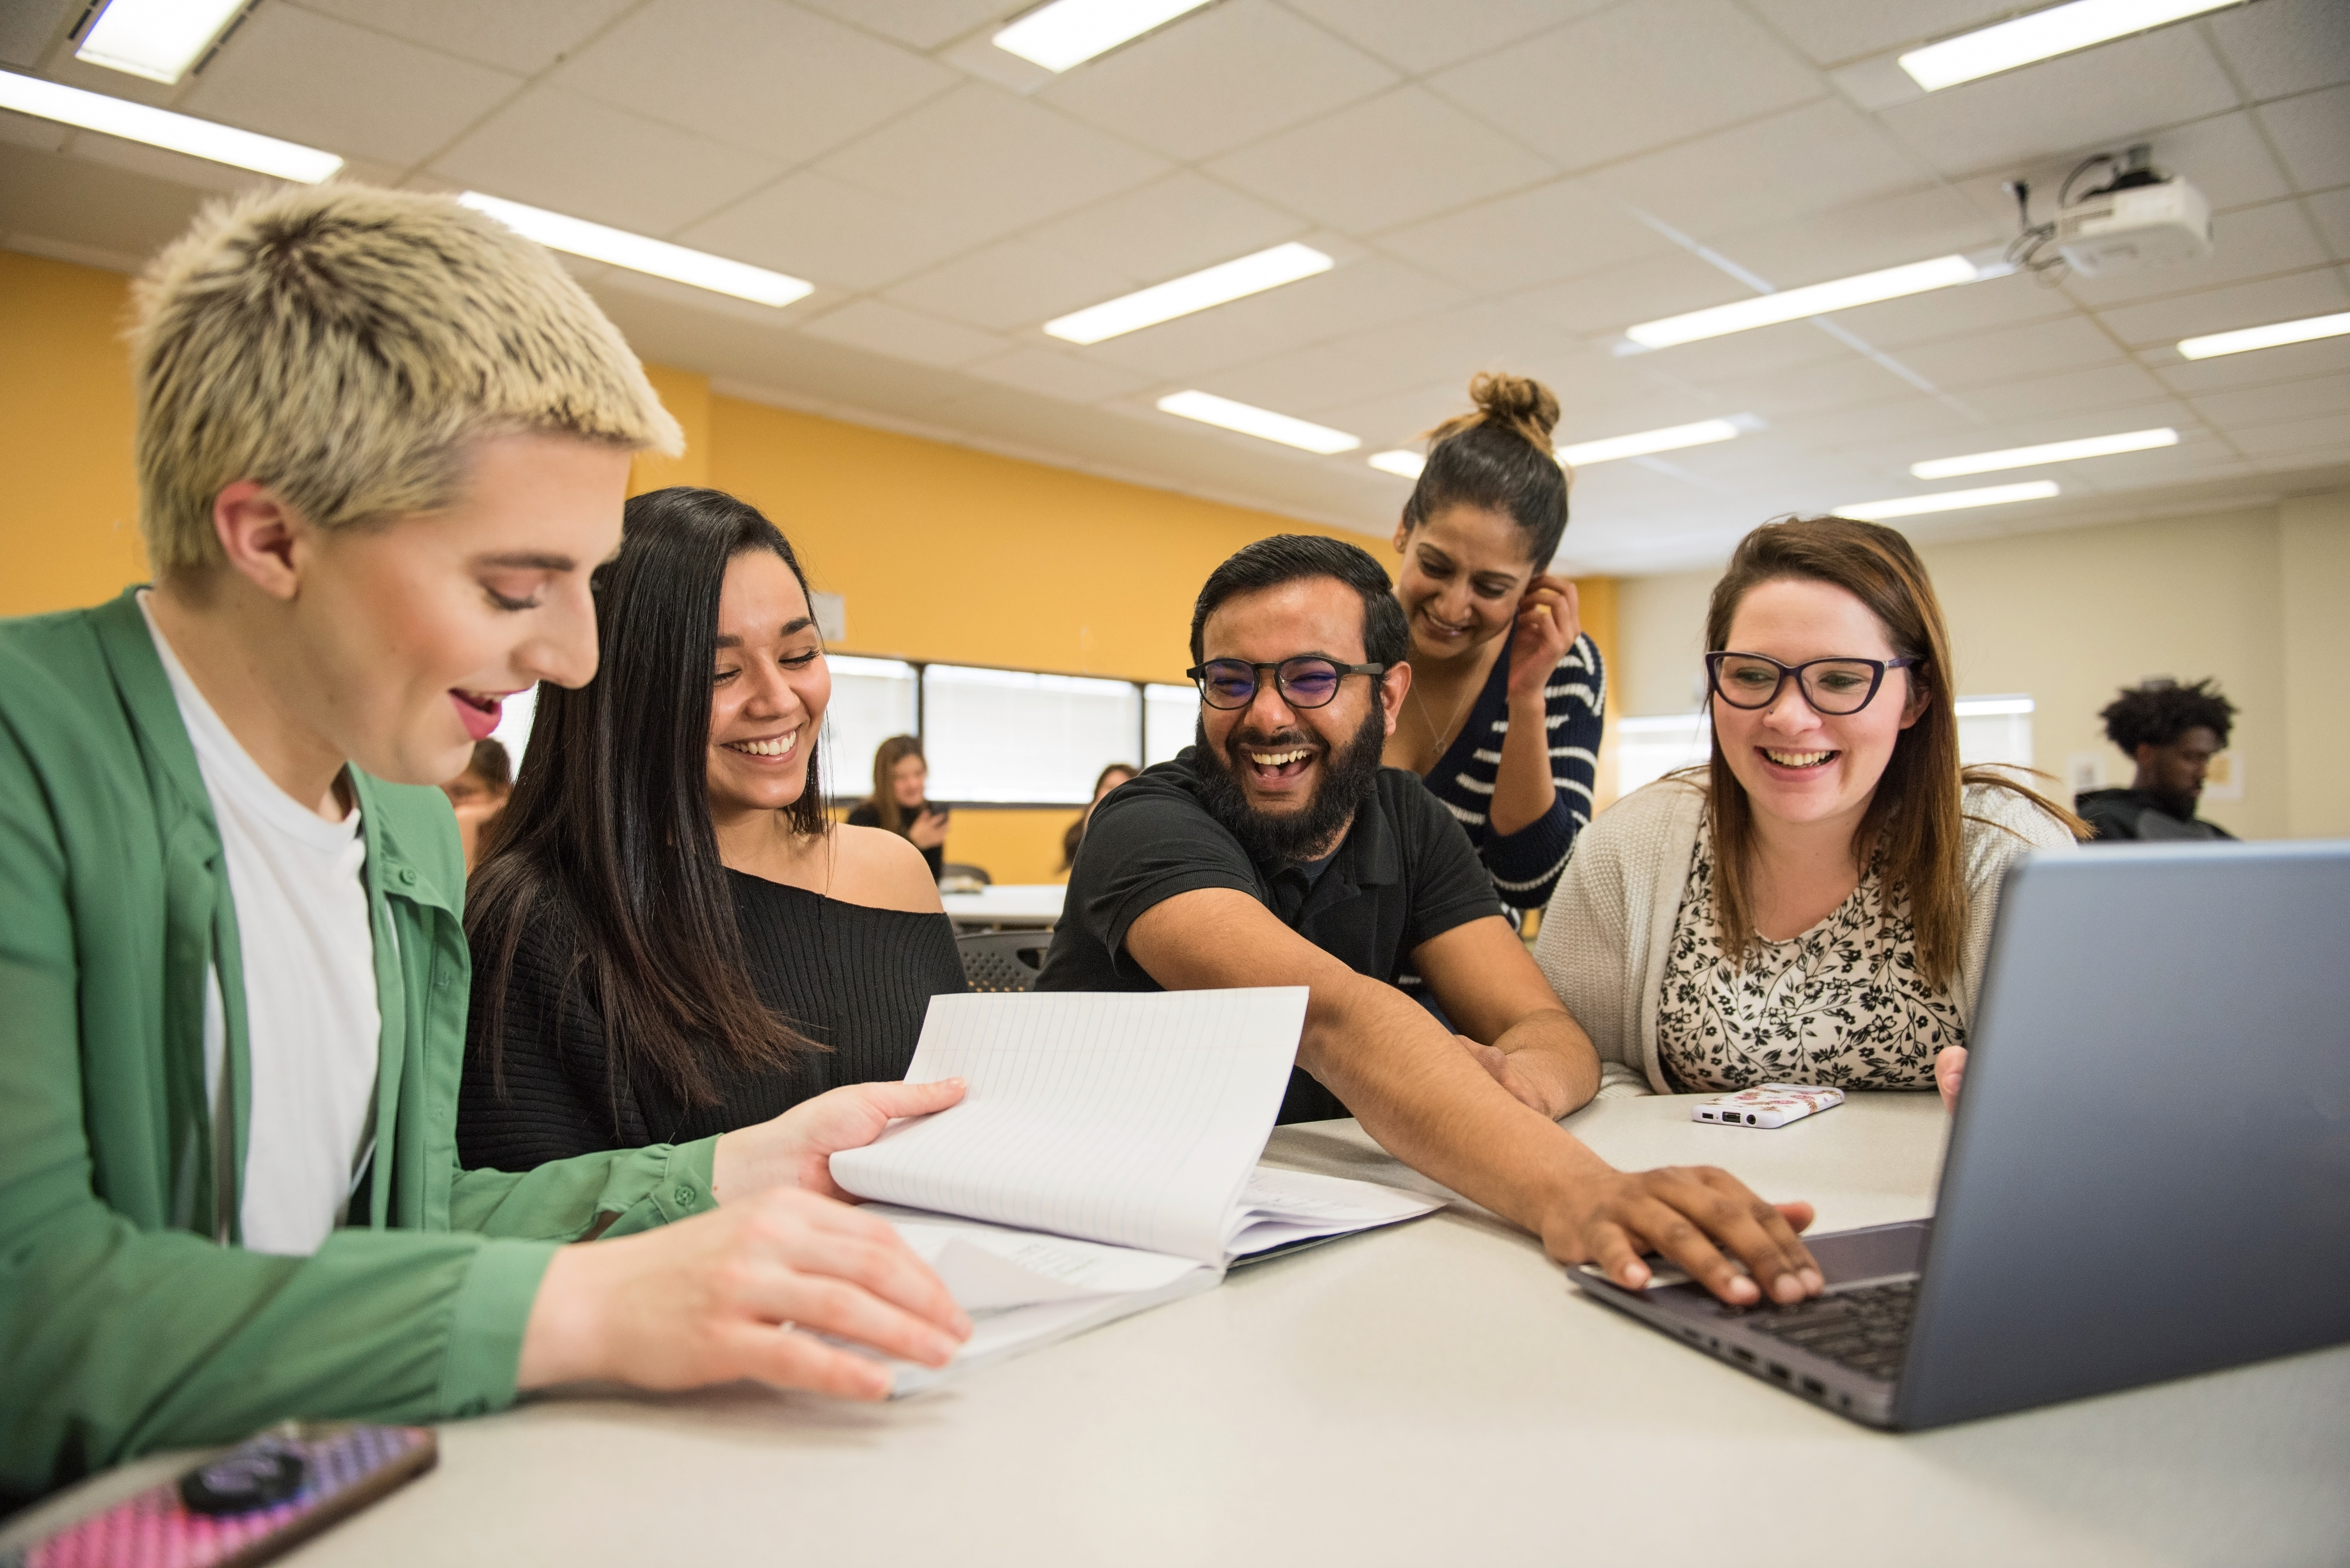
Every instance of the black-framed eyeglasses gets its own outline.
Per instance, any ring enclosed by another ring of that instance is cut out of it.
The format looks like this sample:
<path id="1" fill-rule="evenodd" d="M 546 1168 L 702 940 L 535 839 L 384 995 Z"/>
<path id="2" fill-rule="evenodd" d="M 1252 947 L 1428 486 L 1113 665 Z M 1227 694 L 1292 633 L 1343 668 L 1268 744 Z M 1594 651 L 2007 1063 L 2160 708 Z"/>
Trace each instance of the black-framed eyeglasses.
<path id="1" fill-rule="evenodd" d="M 1920 666 L 1925 660 L 1909 655 L 1885 660 L 1858 658 L 1823 658 L 1791 667 L 1763 655 L 1731 651 L 1712 651 L 1705 655 L 1712 691 L 1732 707 L 1749 711 L 1767 708 L 1776 701 L 1789 678 L 1796 680 L 1806 701 L 1821 715 L 1847 716 L 1866 708 L 1877 693 L 1887 670 Z"/>
<path id="2" fill-rule="evenodd" d="M 1378 677 L 1391 667 L 1376 663 L 1342 664 L 1319 656 L 1300 656 L 1276 662 L 1253 662 L 1236 659 L 1211 659 L 1185 672 L 1197 684 L 1205 705 L 1222 710 L 1240 710 L 1252 704 L 1260 688 L 1261 672 L 1272 671 L 1279 695 L 1293 708 L 1308 709 L 1327 705 L 1336 697 L 1344 677 L 1352 673 Z"/>

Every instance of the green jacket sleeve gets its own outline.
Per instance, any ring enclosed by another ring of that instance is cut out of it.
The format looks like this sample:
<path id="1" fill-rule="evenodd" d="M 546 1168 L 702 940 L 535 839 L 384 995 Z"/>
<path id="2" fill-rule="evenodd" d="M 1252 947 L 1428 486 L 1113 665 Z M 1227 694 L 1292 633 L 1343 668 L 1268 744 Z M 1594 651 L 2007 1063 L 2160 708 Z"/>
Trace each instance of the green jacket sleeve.
<path id="1" fill-rule="evenodd" d="M 115 999 L 157 981 L 134 957 L 154 947 L 130 852 L 109 855 L 101 835 L 125 815 L 97 809 L 72 791 L 120 794 L 130 785 L 96 774 L 82 782 L 37 767 L 20 733 L 0 713 L 0 1501 L 26 1499 L 144 1449 L 234 1439 L 286 1415 L 413 1421 L 493 1408 L 512 1399 L 523 1325 L 553 1244 L 445 1233 L 342 1231 L 312 1258 L 279 1258 L 217 1245 L 111 1187 L 155 1191 L 174 1185 L 168 1167 L 195 1157 L 160 1095 L 143 1092 L 163 1077 L 161 1043 Z M 104 1158 L 91 1144 L 91 1127 L 105 1128 Z"/>
<path id="2" fill-rule="evenodd" d="M 680 1145 L 660 1145 L 554 1161 L 520 1174 L 485 1169 L 458 1171 L 452 1184 L 450 1215 L 451 1228 L 494 1236 L 552 1237 L 568 1241 L 627 1234 L 650 1229 L 713 1208 L 711 1190 L 716 1137 Z"/>

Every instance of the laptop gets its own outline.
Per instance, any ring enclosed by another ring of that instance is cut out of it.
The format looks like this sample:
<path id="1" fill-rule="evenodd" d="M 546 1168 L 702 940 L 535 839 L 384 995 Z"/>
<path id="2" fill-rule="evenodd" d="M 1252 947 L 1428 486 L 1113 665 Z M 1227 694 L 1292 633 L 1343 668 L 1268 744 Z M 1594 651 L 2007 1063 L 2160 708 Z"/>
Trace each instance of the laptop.
<path id="1" fill-rule="evenodd" d="M 1568 1273 L 1578 1289 L 1790 1393 L 1874 1427 L 1916 1430 L 2350 1342 L 2350 841 L 2200 846 L 2102 846 L 2076 854 L 2028 857 L 2008 870 L 1933 1219 L 1806 1238 L 1828 1283 L 1824 1295 L 1792 1307 L 1729 1308 L 1685 1280 L 1633 1292 L 1582 1269 Z"/>

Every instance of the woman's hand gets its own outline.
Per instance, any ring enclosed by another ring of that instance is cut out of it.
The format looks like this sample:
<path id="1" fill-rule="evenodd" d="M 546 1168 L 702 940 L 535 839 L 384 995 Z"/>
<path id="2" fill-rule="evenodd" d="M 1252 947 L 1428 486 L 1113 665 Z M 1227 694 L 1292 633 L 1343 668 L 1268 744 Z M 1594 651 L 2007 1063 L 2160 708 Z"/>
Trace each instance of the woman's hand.
<path id="1" fill-rule="evenodd" d="M 940 1279 L 884 1221 L 834 1200 L 787 1189 L 773 1189 L 740 1204 L 640 1234 L 561 1248 L 544 1274 L 526 1325 L 517 1373 L 523 1389 L 594 1379 L 659 1390 L 693 1387 L 746 1378 L 850 1398 L 879 1399 L 890 1391 L 890 1370 L 869 1358 L 821 1342 L 819 1333 L 931 1366 L 943 1366 L 971 1332 L 971 1323 Z"/>
<path id="2" fill-rule="evenodd" d="M 1967 1060 L 1967 1049 L 1960 1046 L 1945 1047 L 1938 1054 L 1934 1065 L 1934 1078 L 1946 1111 L 1954 1115 Z"/>
<path id="3" fill-rule="evenodd" d="M 1708 1166 L 1632 1172 L 1611 1171 L 1575 1181 L 1542 1218 L 1541 1233 L 1548 1253 L 1564 1263 L 1597 1263 L 1610 1280 L 1628 1289 L 1644 1289 L 1653 1275 L 1642 1254 L 1659 1252 L 1720 1299 L 1734 1306 L 1752 1306 L 1766 1299 L 1786 1304 L 1820 1293 L 1825 1276 L 1795 1234 L 1811 1222 L 1814 1210 L 1805 1202 L 1767 1203 L 1726 1172 Z"/>
<path id="4" fill-rule="evenodd" d="M 964 1095 L 965 1080 L 952 1078 L 925 1083 L 872 1083 L 844 1086 L 811 1098 L 767 1122 L 720 1136 L 712 1161 L 712 1197 L 723 1206 L 751 1199 L 774 1187 L 796 1188 L 835 1199 L 848 1198 L 831 1179 L 828 1162 L 832 1152 L 869 1145 L 893 1119 L 928 1115 L 957 1104 Z"/>
<path id="5" fill-rule="evenodd" d="M 908 827 L 907 836 L 917 847 L 927 850 L 942 846 L 948 835 L 948 816 L 946 813 L 925 806 L 921 813 Z"/>
<path id="6" fill-rule="evenodd" d="M 1580 634 L 1579 600 L 1575 584 L 1565 576 L 1544 575 L 1533 580 L 1519 602 L 1509 650 L 1511 662 L 1506 695 L 1513 701 L 1528 698 L 1540 701 L 1551 672 Z"/>

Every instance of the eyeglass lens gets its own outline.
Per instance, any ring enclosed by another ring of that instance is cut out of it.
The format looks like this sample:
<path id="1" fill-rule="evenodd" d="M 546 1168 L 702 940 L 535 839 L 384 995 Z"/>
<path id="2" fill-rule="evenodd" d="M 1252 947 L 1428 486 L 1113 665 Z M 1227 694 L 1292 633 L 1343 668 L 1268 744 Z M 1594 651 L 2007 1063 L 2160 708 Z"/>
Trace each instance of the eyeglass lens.
<path id="1" fill-rule="evenodd" d="M 1846 715 L 1859 711 L 1868 702 L 1878 678 L 1876 667 L 1866 660 L 1827 660 L 1805 664 L 1800 677 L 1804 697 L 1814 710 L 1824 714 Z M 1721 657 L 1716 663 L 1716 687 L 1726 701 L 1743 710 L 1768 707 L 1779 691 L 1783 667 L 1764 659 L 1732 654 Z"/>
<path id="2" fill-rule="evenodd" d="M 1275 669 L 1277 689 L 1284 699 L 1295 707 L 1312 708 L 1328 704 L 1336 695 L 1341 678 L 1334 663 L 1317 658 L 1297 658 L 1281 662 Z M 1257 688 L 1255 667 L 1240 660 L 1211 660 L 1203 667 L 1202 697 L 1210 705 L 1223 709 L 1242 709 L 1253 701 Z"/>

